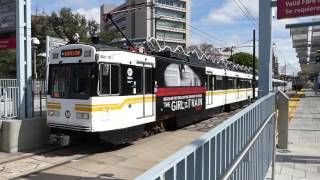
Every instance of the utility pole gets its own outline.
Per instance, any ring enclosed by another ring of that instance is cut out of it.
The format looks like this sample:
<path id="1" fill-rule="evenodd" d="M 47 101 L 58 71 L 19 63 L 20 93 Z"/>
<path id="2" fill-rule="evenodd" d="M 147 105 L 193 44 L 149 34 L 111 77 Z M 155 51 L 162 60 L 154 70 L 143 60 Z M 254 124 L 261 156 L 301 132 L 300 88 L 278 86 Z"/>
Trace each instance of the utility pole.
<path id="1" fill-rule="evenodd" d="M 253 94 L 253 99 L 255 99 L 256 95 L 255 88 L 256 90 L 256 32 L 254 28 L 253 33 L 253 78 L 252 82 Z"/>
<path id="2" fill-rule="evenodd" d="M 233 57 L 233 50 L 234 46 L 231 46 L 231 57 L 230 55 L 231 59 L 231 62 L 234 62 Z"/>

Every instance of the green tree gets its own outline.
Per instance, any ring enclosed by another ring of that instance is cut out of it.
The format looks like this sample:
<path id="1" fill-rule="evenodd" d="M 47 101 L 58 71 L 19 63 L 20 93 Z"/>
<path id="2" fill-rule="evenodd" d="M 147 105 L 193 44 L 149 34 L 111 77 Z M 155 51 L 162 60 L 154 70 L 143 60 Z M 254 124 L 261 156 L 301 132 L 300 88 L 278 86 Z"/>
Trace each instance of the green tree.
<path id="1" fill-rule="evenodd" d="M 74 33 L 78 33 L 80 36 L 80 42 L 91 44 L 91 36 L 96 35 L 100 36 L 101 44 L 108 44 L 113 40 L 121 37 L 120 33 L 116 32 L 107 32 L 103 31 L 98 33 L 99 28 L 99 24 L 93 20 L 87 20 L 84 16 L 77 13 L 73 13 L 70 8 L 63 8 L 57 12 L 52 12 L 52 14 L 48 15 L 44 12 L 32 16 L 32 37 L 37 37 L 41 42 L 37 49 L 37 54 L 45 52 L 45 40 L 46 36 L 58 37 L 66 40 L 71 38 Z M 16 60 L 15 50 L 0 50 L 0 78 L 15 78 L 16 72 L 15 68 Z M 37 62 L 38 77 L 43 77 L 44 67 L 44 62 L 39 59 Z"/>
<path id="2" fill-rule="evenodd" d="M 244 65 L 249 67 L 253 67 L 253 56 L 251 54 L 243 52 L 238 52 L 240 53 L 236 53 L 229 58 L 228 61 L 232 61 L 237 64 Z M 259 58 L 255 57 L 256 65 L 256 69 L 258 66 L 258 59 Z"/>
<path id="3" fill-rule="evenodd" d="M 16 76 L 16 50 L 14 49 L 9 49 L 5 50 L 0 50 L 0 78 L 4 78 L 2 79 L 9 78 L 15 78 Z"/>
<path id="4" fill-rule="evenodd" d="M 218 58 L 222 55 L 221 54 L 214 46 L 214 45 L 206 43 L 202 43 L 197 45 L 192 45 L 187 48 L 188 51 L 192 51 L 196 50 L 198 53 L 202 53 L 208 56 L 211 56 L 213 58 Z"/>

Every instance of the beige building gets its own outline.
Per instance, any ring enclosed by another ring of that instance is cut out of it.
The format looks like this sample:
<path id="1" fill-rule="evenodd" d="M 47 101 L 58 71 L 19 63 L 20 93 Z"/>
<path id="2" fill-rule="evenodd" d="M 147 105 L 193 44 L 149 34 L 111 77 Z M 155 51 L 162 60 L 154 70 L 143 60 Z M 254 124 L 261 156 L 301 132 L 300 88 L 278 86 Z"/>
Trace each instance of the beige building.
<path id="1" fill-rule="evenodd" d="M 116 14 L 113 18 L 118 25 L 125 33 L 130 39 L 144 38 L 149 37 L 156 37 L 161 45 L 168 45 L 174 48 L 178 45 L 182 45 L 184 47 L 188 47 L 190 40 L 190 33 L 191 13 L 190 0 L 127 0 L 125 3 L 117 7 L 109 5 L 101 5 L 101 17 L 103 17 L 103 15 L 113 10 L 120 10 L 129 5 L 144 3 L 154 3 L 154 8 L 149 7 L 145 9 L 141 9 L 132 13 Z M 105 30 L 108 31 L 115 29 L 110 23 L 105 23 L 103 19 L 101 18 L 101 31 Z"/>

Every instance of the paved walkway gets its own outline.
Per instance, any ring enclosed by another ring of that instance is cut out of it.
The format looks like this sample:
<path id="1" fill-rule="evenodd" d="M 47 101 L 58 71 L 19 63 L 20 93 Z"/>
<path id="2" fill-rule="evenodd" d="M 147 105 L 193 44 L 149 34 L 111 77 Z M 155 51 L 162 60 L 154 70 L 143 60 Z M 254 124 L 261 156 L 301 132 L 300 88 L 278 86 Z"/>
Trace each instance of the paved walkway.
<path id="1" fill-rule="evenodd" d="M 291 122 L 289 126 L 289 152 L 282 152 L 278 149 L 277 156 L 275 180 L 320 180 L 320 96 L 315 96 L 314 92 L 306 91 L 306 98 L 301 98 L 298 103 L 295 115 L 293 115 Z"/>
<path id="2" fill-rule="evenodd" d="M 5 179 L 37 180 L 48 179 L 52 180 L 95 179 L 122 180 L 133 179 L 144 172 L 168 157 L 203 134 L 205 132 L 196 132 L 184 130 L 177 130 L 179 131 L 161 133 L 154 136 L 133 142 L 130 146 L 113 151 L 109 151 L 98 153 L 76 160 L 68 160 L 69 156 L 56 155 L 50 156 L 44 156 L 40 155 L 14 162 L 5 167 L 6 171 L 0 170 L 0 180 Z M 37 170 L 41 169 L 40 172 L 30 174 L 19 178 L 14 178 L 25 174 L 25 172 L 30 172 L 30 168 Z M 61 163 L 67 159 L 67 163 Z M 29 167 L 31 163 L 35 167 Z M 77 156 L 81 154 L 75 154 L 72 156 Z"/>

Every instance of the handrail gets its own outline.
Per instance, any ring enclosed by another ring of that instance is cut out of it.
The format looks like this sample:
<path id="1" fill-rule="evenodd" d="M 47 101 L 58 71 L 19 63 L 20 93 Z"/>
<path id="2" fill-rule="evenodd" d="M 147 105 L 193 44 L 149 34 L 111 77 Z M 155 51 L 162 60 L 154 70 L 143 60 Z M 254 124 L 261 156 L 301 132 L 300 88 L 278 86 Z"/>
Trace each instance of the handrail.
<path id="1" fill-rule="evenodd" d="M 259 129 L 255 136 L 252 139 L 246 147 L 240 154 L 239 156 L 231 166 L 229 170 L 222 176 L 221 180 L 228 180 L 233 173 L 249 151 L 259 137 L 260 135 L 266 127 L 271 120 L 272 120 L 276 113 L 274 112 L 273 112 Z"/>
<path id="2" fill-rule="evenodd" d="M 209 141 L 228 128 L 235 123 L 240 119 L 245 116 L 249 113 L 256 108 L 260 109 L 259 113 L 262 114 L 269 116 L 267 117 L 260 116 L 263 120 L 259 126 L 263 127 L 267 125 L 264 121 L 270 122 L 270 117 L 274 116 L 275 110 L 276 109 L 272 110 L 274 106 L 270 107 L 266 106 L 264 107 L 269 109 L 269 114 L 264 114 L 265 109 L 262 110 L 260 105 L 267 105 L 263 102 L 275 102 L 275 98 L 271 100 L 275 95 L 275 93 L 270 93 L 270 94 L 258 100 L 226 121 L 225 121 L 218 126 L 191 143 L 180 150 L 173 155 L 158 164 L 143 174 L 136 178 L 136 180 L 151 179 L 155 177 L 161 177 L 161 174 L 167 172 L 177 164 L 183 160 L 189 155 L 194 153 L 201 147 Z M 258 128 L 255 133 L 259 132 L 258 137 L 261 133 Z M 253 134 L 252 136 L 256 137 Z"/>

